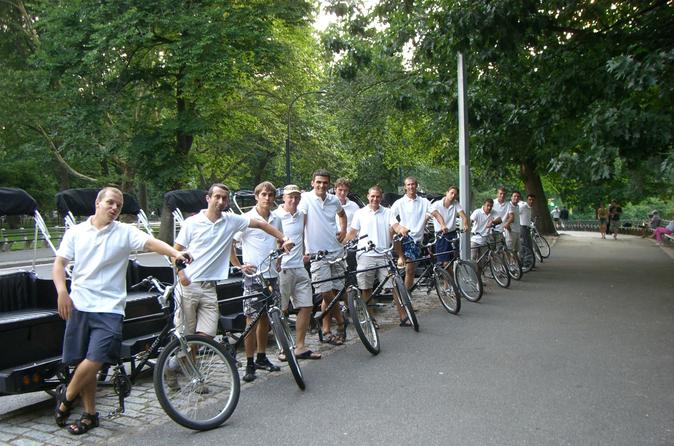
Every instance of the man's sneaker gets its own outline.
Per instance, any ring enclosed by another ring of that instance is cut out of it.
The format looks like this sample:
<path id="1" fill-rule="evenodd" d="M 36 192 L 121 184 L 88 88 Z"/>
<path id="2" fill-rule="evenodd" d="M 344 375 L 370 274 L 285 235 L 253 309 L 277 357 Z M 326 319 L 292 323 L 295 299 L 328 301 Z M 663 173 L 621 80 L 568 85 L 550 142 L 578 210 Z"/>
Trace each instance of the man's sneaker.
<path id="1" fill-rule="evenodd" d="M 267 370 L 267 371 L 272 372 L 280 371 L 280 367 L 276 365 L 275 365 L 266 357 L 260 359 L 256 359 L 255 364 L 255 368 Z"/>
<path id="2" fill-rule="evenodd" d="M 244 376 L 243 377 L 243 381 L 247 382 L 251 382 L 255 380 L 256 379 L 255 370 L 255 366 L 247 365 L 246 368 L 246 372 Z"/>

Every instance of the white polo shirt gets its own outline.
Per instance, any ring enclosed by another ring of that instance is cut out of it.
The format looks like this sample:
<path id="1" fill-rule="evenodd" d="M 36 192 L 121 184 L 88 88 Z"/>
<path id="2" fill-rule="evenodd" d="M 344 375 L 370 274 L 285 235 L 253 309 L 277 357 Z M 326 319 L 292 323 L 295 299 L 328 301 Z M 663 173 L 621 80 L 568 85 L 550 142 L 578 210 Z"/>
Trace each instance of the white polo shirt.
<path id="1" fill-rule="evenodd" d="M 353 201 L 352 201 L 347 198 L 345 204 L 341 204 L 343 210 L 345 211 L 347 220 L 346 228 L 347 232 L 348 232 L 352 222 L 354 214 L 361 208 Z M 339 218 L 340 217 L 336 216 L 336 225 L 339 230 Z"/>
<path id="2" fill-rule="evenodd" d="M 186 276 L 191 282 L 214 281 L 227 279 L 229 274 L 231 245 L 235 234 L 248 228 L 251 219 L 230 212 L 222 213 L 218 220 L 212 222 L 205 216 L 206 210 L 202 211 L 186 219 L 181 226 L 181 230 L 176 238 L 175 243 L 183 246 L 193 255 L 194 259 L 184 270 Z"/>
<path id="3" fill-rule="evenodd" d="M 510 231 L 513 232 L 519 233 L 521 229 L 520 228 L 520 215 L 519 206 L 510 202 L 510 209 L 512 213 L 513 211 L 513 221 L 510 226 Z"/>
<path id="4" fill-rule="evenodd" d="M 241 243 L 242 255 L 243 263 L 247 263 L 266 270 L 269 265 L 267 263 L 263 264 L 271 252 L 277 249 L 278 245 L 278 240 L 273 236 L 260 229 L 248 227 L 244 230 L 236 233 L 234 239 Z M 255 207 L 243 215 L 251 220 L 255 219 L 262 222 L 266 222 L 280 230 L 281 226 L 280 219 L 270 212 L 269 219 L 262 218 Z M 278 276 L 275 265 L 271 265 L 268 272 L 263 275 L 268 278 L 274 278 Z"/>
<path id="5" fill-rule="evenodd" d="M 130 253 L 135 250 L 142 250 L 151 237 L 134 226 L 116 221 L 99 230 L 91 223 L 93 217 L 90 218 L 66 231 L 56 255 L 75 262 L 73 271 L 70 296 L 76 309 L 85 312 L 115 313 L 123 315 L 126 301 L 126 272 Z"/>
<path id="6" fill-rule="evenodd" d="M 418 195 L 413 200 L 406 195 L 394 202 L 391 208 L 392 219 L 391 224 L 394 224 L 396 215 L 400 218 L 400 224 L 409 229 L 409 235 L 413 238 L 415 242 L 421 242 L 423 238 L 426 221 L 431 211 L 430 209 L 431 205 L 429 200 Z"/>
<path id="7" fill-rule="evenodd" d="M 503 203 L 499 203 L 497 199 L 494 199 L 494 202 L 492 210 L 500 217 L 501 217 L 502 221 L 505 221 L 507 216 L 512 210 L 510 202 L 505 199 Z M 494 229 L 499 232 L 503 232 L 504 228 L 503 227 L 503 223 L 501 223 Z"/>
<path id="8" fill-rule="evenodd" d="M 492 209 L 490 213 L 486 214 L 482 208 L 475 209 L 470 217 L 471 221 L 473 222 L 472 227 L 472 233 L 471 242 L 477 245 L 481 245 L 485 244 L 485 237 L 488 232 L 488 227 L 491 225 L 492 221 L 500 216 Z"/>
<path id="9" fill-rule="evenodd" d="M 304 267 L 303 259 L 304 249 L 304 234 L 306 214 L 298 209 L 294 215 L 286 211 L 282 206 L 273 211 L 273 213 L 276 219 L 280 222 L 281 230 L 285 236 L 294 243 L 292 250 L 288 253 L 281 257 L 281 265 L 282 269 Z"/>
<path id="10" fill-rule="evenodd" d="M 452 231 L 456 229 L 456 219 L 459 215 L 460 212 L 464 211 L 458 200 L 454 200 L 448 207 L 444 207 L 444 198 L 431 204 L 431 212 L 437 210 L 444 220 L 448 231 Z M 440 224 L 433 217 L 434 230 L 438 233 L 441 229 Z"/>
<path id="11" fill-rule="evenodd" d="M 359 248 L 367 247 L 369 241 L 373 242 L 378 249 L 385 249 L 389 248 L 391 244 L 390 223 L 392 218 L 390 209 L 381 206 L 375 211 L 368 205 L 357 211 L 354 215 L 351 228 L 357 230 L 360 236 L 367 235 L 367 237 L 360 240 L 358 244 Z M 367 251 L 361 255 L 370 256 L 382 256 L 373 251 Z"/>
<path id="12" fill-rule="evenodd" d="M 531 218 L 531 208 L 526 201 L 520 201 L 518 204 L 520 220 L 520 225 L 526 227 L 530 226 Z"/>
<path id="13" fill-rule="evenodd" d="M 307 252 L 311 253 L 315 253 L 322 250 L 330 252 L 334 252 L 342 249 L 342 245 L 337 241 L 337 234 L 336 215 L 343 209 L 337 197 L 331 194 L 327 194 L 324 200 L 317 196 L 314 190 L 302 193 L 298 209 L 307 215 L 305 230 L 305 240 Z"/>

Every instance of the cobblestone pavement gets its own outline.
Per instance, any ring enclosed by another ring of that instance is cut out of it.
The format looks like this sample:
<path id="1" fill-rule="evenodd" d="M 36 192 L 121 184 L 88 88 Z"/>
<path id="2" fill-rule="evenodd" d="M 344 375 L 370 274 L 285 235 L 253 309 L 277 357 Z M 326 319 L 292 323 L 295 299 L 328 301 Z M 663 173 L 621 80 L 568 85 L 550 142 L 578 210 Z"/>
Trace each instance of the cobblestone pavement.
<path id="1" fill-rule="evenodd" d="M 0 421 L 0 446 L 58 445 L 105 444 L 111 441 L 119 442 L 127 438 L 131 439 L 145 425 L 160 425 L 171 421 L 161 408 L 155 396 L 151 375 L 140 378 L 134 385 L 130 396 L 125 399 L 125 413 L 111 417 L 103 416 L 114 411 L 117 407 L 117 397 L 112 389 L 107 387 L 100 388 L 97 397 L 97 409 L 102 416 L 101 425 L 80 438 L 69 434 L 66 429 L 57 427 L 54 423 L 52 401 L 35 407 L 29 412 L 7 417 Z M 347 342 L 342 346 L 334 346 L 320 343 L 316 334 L 307 335 L 307 346 L 314 351 L 322 352 L 323 360 L 329 361 L 331 352 L 361 343 L 353 327 L 349 326 L 347 333 Z M 372 312 L 383 331 L 398 326 L 399 318 L 391 300 L 378 303 Z M 443 311 L 435 292 L 428 294 L 423 290 L 413 292 L 413 304 L 416 312 Z M 250 384 L 242 381 L 241 391 L 246 393 L 246 389 L 268 379 L 292 379 L 287 363 L 279 363 L 282 371 L 271 373 L 258 371 L 256 380 Z M 267 354 L 276 362 L 277 347 L 271 336 Z M 242 364 L 239 371 L 241 378 L 245 372 L 245 359 L 242 352 L 237 357 Z M 81 406 L 76 403 L 71 420 L 77 419 L 81 412 Z M 494 291 L 494 287 L 487 286 L 486 291 Z"/>

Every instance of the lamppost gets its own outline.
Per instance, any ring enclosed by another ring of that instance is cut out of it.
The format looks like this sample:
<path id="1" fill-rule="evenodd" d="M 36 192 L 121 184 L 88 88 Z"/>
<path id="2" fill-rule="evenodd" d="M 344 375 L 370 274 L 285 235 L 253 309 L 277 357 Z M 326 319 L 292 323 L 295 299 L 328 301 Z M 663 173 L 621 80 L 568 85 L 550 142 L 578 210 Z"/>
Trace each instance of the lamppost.
<path id="1" fill-rule="evenodd" d="M 291 125 L 291 118 L 292 108 L 294 104 L 297 100 L 303 96 L 311 94 L 318 94 L 322 95 L 328 92 L 324 90 L 318 90 L 314 91 L 309 91 L 298 94 L 288 105 L 287 122 L 287 129 L 286 148 L 285 153 L 286 169 L 285 167 L 286 175 L 286 184 L 291 184 L 291 163 L 290 159 L 291 145 L 290 133 Z"/>

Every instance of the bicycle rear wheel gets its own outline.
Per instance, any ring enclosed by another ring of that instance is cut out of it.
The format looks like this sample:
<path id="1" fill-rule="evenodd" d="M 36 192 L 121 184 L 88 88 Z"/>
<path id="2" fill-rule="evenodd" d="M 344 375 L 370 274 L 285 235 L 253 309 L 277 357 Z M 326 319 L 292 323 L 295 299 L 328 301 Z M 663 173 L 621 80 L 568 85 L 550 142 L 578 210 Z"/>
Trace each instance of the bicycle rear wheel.
<path id="1" fill-rule="evenodd" d="M 481 299 L 483 292 L 483 284 L 475 266 L 472 262 L 458 259 L 453 262 L 453 269 L 455 281 L 463 297 L 472 302 L 477 302 Z"/>
<path id="2" fill-rule="evenodd" d="M 350 315 L 355 329 L 359 337 L 366 348 L 372 355 L 377 355 L 380 350 L 380 346 L 378 333 L 367 308 L 366 304 L 360 296 L 360 292 L 356 289 L 352 288 L 348 294 L 348 303 Z"/>
<path id="3" fill-rule="evenodd" d="M 520 280 L 522 276 L 522 267 L 521 263 L 517 257 L 513 252 L 508 249 L 503 251 L 507 264 L 508 272 L 512 279 L 516 280 Z"/>
<path id="4" fill-rule="evenodd" d="M 493 277 L 499 286 L 505 288 L 509 287 L 511 279 L 508 270 L 507 262 L 503 253 L 499 252 L 492 252 L 489 254 L 490 258 L 490 270 Z"/>
<path id="5" fill-rule="evenodd" d="M 451 314 L 458 314 L 461 308 L 460 295 L 452 275 L 439 265 L 434 266 L 435 286 L 438 296 L 443 307 Z"/>
<path id="6" fill-rule="evenodd" d="M 274 309 L 269 312 L 269 316 L 273 332 L 279 348 L 287 359 L 288 364 L 296 383 L 301 390 L 305 390 L 305 384 L 302 372 L 295 354 L 294 347 L 287 334 L 288 329 L 286 320 L 282 316 L 280 310 Z"/>
<path id="7" fill-rule="evenodd" d="M 536 259 L 535 255 L 532 250 L 532 249 L 525 245 L 521 245 L 519 253 L 520 254 L 520 258 L 522 262 L 522 272 L 526 273 L 530 272 L 534 267 L 535 269 Z"/>
<path id="8" fill-rule="evenodd" d="M 549 244 L 546 239 L 542 236 L 540 234 L 536 233 L 533 238 L 535 243 L 538 247 L 543 258 L 547 258 L 550 256 L 550 252 L 551 252 Z"/>
<path id="9" fill-rule="evenodd" d="M 172 420 L 181 425 L 194 430 L 208 430 L 219 426 L 229 418 L 238 404 L 240 389 L 239 375 L 234 360 L 226 351 L 224 346 L 211 339 L 202 336 L 190 335 L 184 338 L 185 350 L 181 345 L 180 340 L 175 339 L 163 350 L 157 361 L 154 372 L 154 387 L 157 398 L 162 408 Z"/>
<path id="10" fill-rule="evenodd" d="M 412 324 L 415 331 L 418 332 L 419 330 L 419 326 L 418 321 L 416 315 L 412 306 L 411 299 L 409 292 L 405 286 L 403 281 L 401 277 L 395 277 L 395 286 L 399 296 L 401 305 L 404 309 L 408 319 Z"/>

